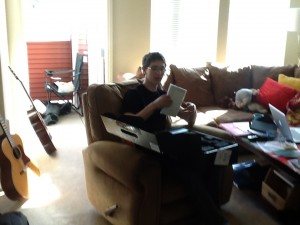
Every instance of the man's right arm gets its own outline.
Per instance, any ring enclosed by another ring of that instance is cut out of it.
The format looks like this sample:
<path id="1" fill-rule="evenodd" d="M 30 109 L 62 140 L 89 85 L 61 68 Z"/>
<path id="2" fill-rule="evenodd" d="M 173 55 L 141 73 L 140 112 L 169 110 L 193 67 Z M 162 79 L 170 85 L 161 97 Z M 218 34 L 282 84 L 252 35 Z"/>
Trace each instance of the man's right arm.
<path id="1" fill-rule="evenodd" d="M 139 111 L 135 111 L 136 106 L 138 105 L 138 101 L 137 96 L 132 96 L 134 95 L 130 94 L 128 96 L 124 98 L 124 105 L 125 103 L 124 110 L 125 108 L 124 114 L 127 115 L 137 116 L 142 118 L 142 119 L 146 120 L 157 110 L 167 106 L 171 105 L 172 101 L 169 95 L 163 95 L 158 98 L 154 101 L 150 103 L 140 110 Z"/>
<path id="2" fill-rule="evenodd" d="M 123 114 L 128 115 L 136 116 L 140 117 L 146 121 L 154 112 L 154 111 L 158 109 L 157 107 L 159 106 L 154 102 L 152 102 L 149 104 L 141 110 L 140 111 L 136 113 L 126 112 Z"/>

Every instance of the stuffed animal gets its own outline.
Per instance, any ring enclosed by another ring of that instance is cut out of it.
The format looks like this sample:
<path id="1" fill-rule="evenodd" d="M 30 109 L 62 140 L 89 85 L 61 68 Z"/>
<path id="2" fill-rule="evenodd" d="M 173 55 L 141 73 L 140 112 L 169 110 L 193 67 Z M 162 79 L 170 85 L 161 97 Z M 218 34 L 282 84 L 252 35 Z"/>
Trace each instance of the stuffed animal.
<path id="1" fill-rule="evenodd" d="M 253 101 L 253 96 L 257 95 L 259 90 L 253 89 L 243 88 L 239 90 L 238 90 L 235 95 L 235 104 L 238 109 L 246 110 L 246 111 L 262 113 L 264 114 L 268 112 L 267 109 L 260 104 L 256 102 Z"/>

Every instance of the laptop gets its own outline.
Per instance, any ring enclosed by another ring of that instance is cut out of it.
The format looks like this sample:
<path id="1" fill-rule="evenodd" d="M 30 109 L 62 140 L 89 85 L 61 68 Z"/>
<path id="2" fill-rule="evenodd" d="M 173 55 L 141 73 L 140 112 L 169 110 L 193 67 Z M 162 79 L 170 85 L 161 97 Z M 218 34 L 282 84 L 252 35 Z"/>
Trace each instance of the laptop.
<path id="1" fill-rule="evenodd" d="M 206 154 L 214 153 L 215 152 L 230 149 L 237 146 L 237 144 L 232 142 L 220 139 L 216 137 L 199 132 L 193 131 L 183 127 L 179 128 L 176 128 L 155 133 L 148 132 L 142 129 L 133 126 L 110 117 L 106 115 L 101 115 L 101 118 L 108 133 L 115 135 L 123 139 L 133 143 L 144 148 L 149 149 L 158 153 L 163 154 L 164 150 L 169 149 L 170 145 L 168 142 L 168 137 L 175 135 L 191 132 L 197 133 L 198 136 L 196 137 L 200 139 L 201 150 Z"/>
<path id="2" fill-rule="evenodd" d="M 272 105 L 270 103 L 269 106 L 273 119 L 274 122 L 277 126 L 284 138 L 288 141 L 296 143 L 300 143 L 300 127 L 290 127 L 288 123 L 287 119 L 284 113 Z"/>

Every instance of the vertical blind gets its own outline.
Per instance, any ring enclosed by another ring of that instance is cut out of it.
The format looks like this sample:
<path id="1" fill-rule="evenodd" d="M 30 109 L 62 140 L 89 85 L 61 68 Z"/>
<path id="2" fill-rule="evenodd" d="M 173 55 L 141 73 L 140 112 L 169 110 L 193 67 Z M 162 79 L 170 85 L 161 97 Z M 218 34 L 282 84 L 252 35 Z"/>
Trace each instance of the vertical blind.
<path id="1" fill-rule="evenodd" d="M 219 0 L 186 0 L 182 1 L 178 0 L 151 0 L 151 30 L 150 47 L 151 51 L 159 51 L 166 57 L 167 63 L 172 63 L 178 65 L 199 66 L 200 63 L 205 63 L 206 61 L 210 61 L 216 57 L 217 41 L 218 16 L 219 6 Z"/>

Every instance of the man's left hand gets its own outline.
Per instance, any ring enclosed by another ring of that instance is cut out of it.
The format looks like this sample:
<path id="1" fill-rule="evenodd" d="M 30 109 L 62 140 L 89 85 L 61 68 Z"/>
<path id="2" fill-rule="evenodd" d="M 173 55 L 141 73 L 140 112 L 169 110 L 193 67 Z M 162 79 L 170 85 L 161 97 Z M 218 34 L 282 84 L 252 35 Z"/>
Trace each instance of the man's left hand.
<path id="1" fill-rule="evenodd" d="M 181 108 L 178 114 L 179 117 L 187 121 L 189 126 L 193 126 L 195 122 L 197 116 L 197 112 L 195 104 L 191 102 L 183 102 L 181 106 Z"/>

